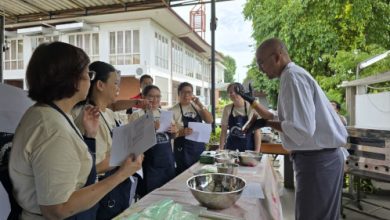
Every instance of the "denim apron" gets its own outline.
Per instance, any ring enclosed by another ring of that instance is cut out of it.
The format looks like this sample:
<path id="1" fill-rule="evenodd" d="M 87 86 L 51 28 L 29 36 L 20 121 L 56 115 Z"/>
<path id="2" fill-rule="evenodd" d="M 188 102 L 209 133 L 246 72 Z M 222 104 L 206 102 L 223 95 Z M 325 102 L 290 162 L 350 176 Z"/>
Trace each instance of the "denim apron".
<path id="1" fill-rule="evenodd" d="M 231 150 L 237 150 L 237 149 L 242 152 L 246 150 L 254 150 L 254 133 L 247 134 L 241 130 L 244 125 L 248 120 L 248 116 L 246 103 L 244 104 L 245 108 L 245 116 L 239 115 L 238 115 L 234 117 L 233 115 L 234 103 L 232 106 L 228 121 L 229 133 L 226 144 L 225 148 Z"/>
<path id="2" fill-rule="evenodd" d="M 145 195 L 157 188 L 162 186 L 169 181 L 175 177 L 175 162 L 172 150 L 171 141 L 170 137 L 168 133 L 164 132 L 165 133 L 156 133 L 157 144 L 151 148 L 147 150 L 144 154 L 144 160 L 142 165 L 144 177 L 144 191 Z"/>
<path id="3" fill-rule="evenodd" d="M 85 184 L 83 187 L 85 187 L 94 184 L 96 181 L 97 174 L 95 161 L 96 157 L 95 158 L 96 148 L 95 140 L 94 138 L 90 138 L 82 137 L 73 124 L 63 111 L 57 106 L 53 103 L 49 103 L 49 106 L 53 108 L 63 115 L 74 130 L 81 139 L 87 144 L 89 152 L 91 153 L 92 159 L 92 167 Z M 95 220 L 96 218 L 97 211 L 98 207 L 98 204 L 95 204 L 94 206 L 89 209 L 74 215 L 65 219 L 69 220 Z"/>
<path id="4" fill-rule="evenodd" d="M 130 178 L 126 178 L 123 182 L 118 185 L 101 199 L 99 202 L 99 207 L 97 211 L 97 220 L 106 220 L 111 219 L 115 217 L 121 213 L 130 206 L 130 199 L 131 183 Z M 100 181 L 110 176 L 116 172 L 120 168 L 118 167 L 106 172 L 104 175 L 99 177 L 99 181 Z M 113 135 L 112 131 L 109 125 L 101 112 L 100 114 L 104 121 L 110 133 L 111 138 Z M 115 120 L 116 126 L 117 127 L 121 126 L 119 122 Z"/>
<path id="5" fill-rule="evenodd" d="M 205 149 L 205 143 L 197 142 L 191 140 L 187 140 L 183 135 L 183 137 L 179 137 L 174 140 L 174 153 L 176 164 L 176 175 L 178 175 L 187 169 L 199 160 L 201 154 Z M 194 110 L 195 110 L 196 114 L 195 118 L 184 116 L 181 104 L 179 104 L 181 112 L 183 125 L 187 129 L 189 122 L 203 122 L 199 114 L 196 110 L 192 104 L 191 105 Z"/>
<path id="6" fill-rule="evenodd" d="M 85 187 L 93 184 L 97 181 L 96 180 L 97 175 L 95 162 L 96 160 L 95 154 L 96 150 L 95 139 L 88 138 L 84 137 L 84 140 L 87 145 L 93 159 L 92 168 L 89 174 L 86 182 L 84 186 L 82 187 Z M 87 210 L 72 216 L 68 218 L 65 219 L 69 220 L 95 220 L 97 216 L 97 212 L 99 205 L 97 204 L 96 203 L 93 207 Z"/>

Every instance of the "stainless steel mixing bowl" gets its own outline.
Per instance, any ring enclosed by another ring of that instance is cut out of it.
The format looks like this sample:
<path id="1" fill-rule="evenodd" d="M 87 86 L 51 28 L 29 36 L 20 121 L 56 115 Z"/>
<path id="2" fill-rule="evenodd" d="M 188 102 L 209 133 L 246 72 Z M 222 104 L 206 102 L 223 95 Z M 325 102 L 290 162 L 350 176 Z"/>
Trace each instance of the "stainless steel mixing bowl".
<path id="1" fill-rule="evenodd" d="M 227 174 L 217 173 L 211 173 L 198 175 L 192 177 L 187 180 L 187 185 L 190 189 L 192 194 L 199 203 L 204 206 L 211 209 L 223 209 L 227 208 L 231 206 L 239 199 L 244 188 L 246 184 L 245 180 L 237 176 Z"/>
<path id="2" fill-rule="evenodd" d="M 214 157 L 217 163 L 235 163 L 236 160 L 237 159 L 232 156 L 228 154 L 218 154 Z"/>
<path id="3" fill-rule="evenodd" d="M 237 174 L 238 166 L 239 166 L 238 164 L 224 163 L 220 163 L 216 164 L 216 165 L 218 173 L 223 173 L 235 175 Z"/>
<path id="4" fill-rule="evenodd" d="M 240 152 L 239 157 L 239 161 L 240 165 L 247 166 L 257 166 L 257 164 L 261 161 L 262 155 L 262 153 L 260 153 L 253 151 L 246 151 L 244 152 Z"/>

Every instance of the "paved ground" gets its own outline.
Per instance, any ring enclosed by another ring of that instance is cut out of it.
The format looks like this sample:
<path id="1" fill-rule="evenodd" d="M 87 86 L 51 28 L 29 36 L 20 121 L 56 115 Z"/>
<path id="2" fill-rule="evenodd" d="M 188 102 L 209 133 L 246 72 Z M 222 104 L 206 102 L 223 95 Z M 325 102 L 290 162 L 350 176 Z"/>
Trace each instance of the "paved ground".
<path id="1" fill-rule="evenodd" d="M 294 199 L 295 199 L 294 190 L 288 189 L 281 187 L 280 192 L 283 211 L 284 220 L 295 220 L 294 213 L 295 208 Z M 374 203 L 390 208 L 390 192 L 385 191 L 378 195 L 366 195 L 366 200 L 370 202 Z M 365 203 L 361 203 L 364 211 L 367 211 L 374 215 L 378 216 L 382 219 L 386 219 L 390 220 L 390 210 L 385 209 L 376 207 Z M 344 213 L 346 216 L 345 220 L 373 220 L 377 218 L 370 217 L 344 208 Z M 279 166 L 274 167 L 279 171 L 280 177 L 280 181 L 282 181 L 283 173 L 283 157 L 278 155 L 279 164 L 280 162 Z M 355 205 L 351 203 L 351 200 L 347 198 L 343 198 L 343 203 L 352 208 L 357 209 Z M 340 220 L 344 219 L 340 215 Z M 274 165 L 278 165 L 277 161 Z"/>

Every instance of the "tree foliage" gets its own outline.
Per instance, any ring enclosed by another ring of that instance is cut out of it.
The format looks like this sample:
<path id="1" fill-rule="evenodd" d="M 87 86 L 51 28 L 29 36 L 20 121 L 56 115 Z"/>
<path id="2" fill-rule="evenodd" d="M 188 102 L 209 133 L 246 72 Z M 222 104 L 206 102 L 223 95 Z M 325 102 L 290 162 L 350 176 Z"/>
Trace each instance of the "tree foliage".
<path id="1" fill-rule="evenodd" d="M 253 37 L 258 44 L 271 37 L 278 37 L 285 42 L 292 60 L 306 69 L 317 79 L 320 85 L 326 92 L 329 98 L 340 102 L 344 102 L 344 90 L 338 87 L 342 81 L 354 79 L 356 66 L 361 61 L 390 49 L 390 0 L 384 0 L 281 0 L 277 1 L 271 0 L 248 0 L 243 11 L 245 17 L 253 22 Z M 251 65 L 247 76 L 253 79 L 255 87 L 264 91 L 269 95 L 270 103 L 276 103 L 278 83 L 267 79 L 257 69 L 255 65 Z M 361 72 L 363 76 L 390 70 L 390 57 Z"/>
<path id="2" fill-rule="evenodd" d="M 226 83 L 230 83 L 234 81 L 234 76 L 236 72 L 236 64 L 235 59 L 227 55 L 223 57 L 225 58 L 224 59 L 223 64 L 225 66 L 224 75 L 224 82 Z"/>

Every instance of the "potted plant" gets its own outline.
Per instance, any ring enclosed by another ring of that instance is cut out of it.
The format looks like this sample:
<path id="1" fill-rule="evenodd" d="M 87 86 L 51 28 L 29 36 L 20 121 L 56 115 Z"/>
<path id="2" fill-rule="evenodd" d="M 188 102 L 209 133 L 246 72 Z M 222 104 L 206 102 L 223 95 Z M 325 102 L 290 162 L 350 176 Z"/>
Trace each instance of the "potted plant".
<path id="1" fill-rule="evenodd" d="M 220 140 L 221 129 L 220 127 L 216 127 L 215 130 L 215 132 L 212 132 L 210 136 L 210 139 L 208 144 L 206 144 L 206 150 L 211 151 L 217 150 L 219 148 L 219 144 Z"/>

